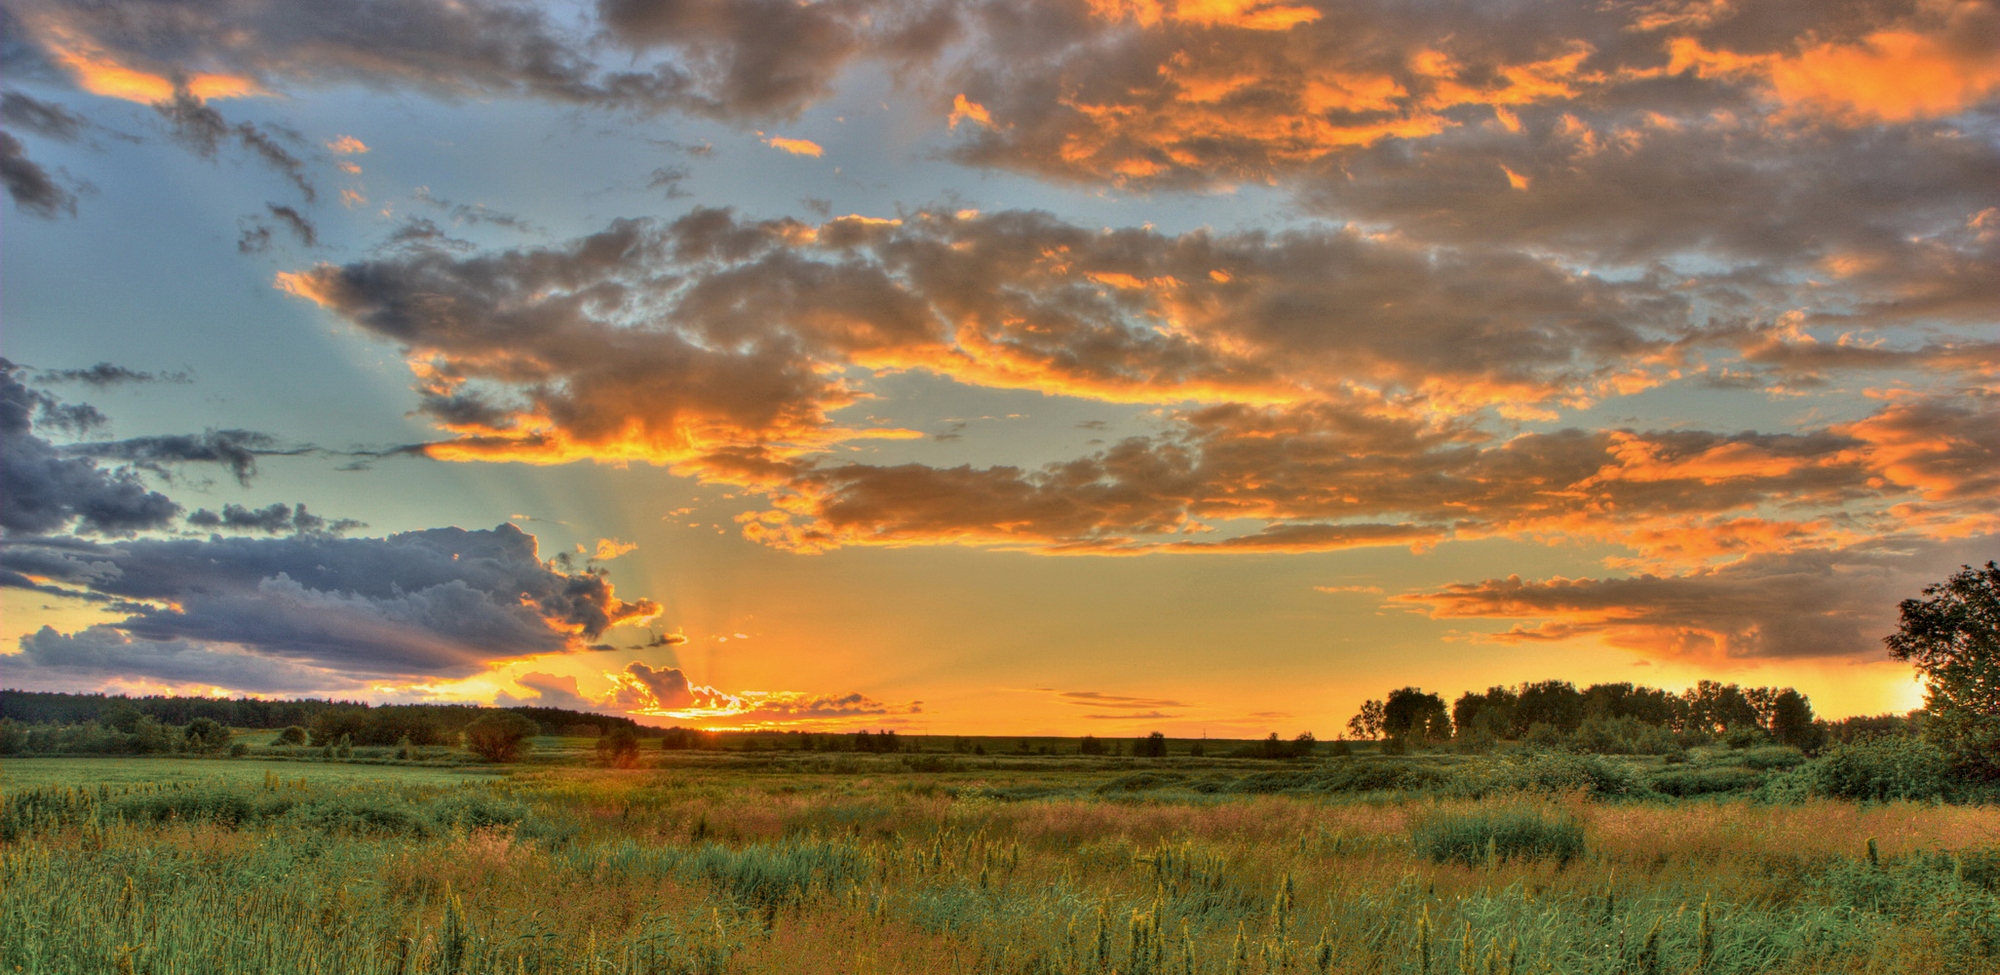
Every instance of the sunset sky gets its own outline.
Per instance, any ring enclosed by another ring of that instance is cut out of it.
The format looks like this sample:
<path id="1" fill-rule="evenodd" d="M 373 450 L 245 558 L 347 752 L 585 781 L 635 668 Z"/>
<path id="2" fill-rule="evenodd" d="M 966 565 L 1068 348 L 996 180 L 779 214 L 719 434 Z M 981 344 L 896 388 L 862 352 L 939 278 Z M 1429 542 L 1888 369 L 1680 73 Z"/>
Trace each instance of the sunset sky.
<path id="1" fill-rule="evenodd" d="M 995 734 L 1335 735 L 1362 700 L 1409 683 L 1446 694 L 1547 677 L 1684 687 L 1699 677 L 1799 687 L 1830 717 L 1917 707 L 1918 687 L 1881 649 L 1903 597 L 2000 552 L 2000 19 L 1995 3 L 1828 0 L 1298 3 L 1227 0 L 625 0 L 3 0 L 4 395 L 0 397 L 0 686 L 41 689 L 532 703 L 630 713 L 650 723 Z"/>

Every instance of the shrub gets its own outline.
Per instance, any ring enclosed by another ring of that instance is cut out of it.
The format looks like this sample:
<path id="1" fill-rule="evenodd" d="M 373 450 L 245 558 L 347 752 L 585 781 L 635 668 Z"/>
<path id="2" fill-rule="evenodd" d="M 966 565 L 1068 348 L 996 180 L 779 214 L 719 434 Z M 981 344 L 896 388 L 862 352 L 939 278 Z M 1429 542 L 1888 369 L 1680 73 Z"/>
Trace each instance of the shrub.
<path id="1" fill-rule="evenodd" d="M 1476 865 L 1493 860 L 1553 860 L 1561 867 L 1584 853 L 1584 831 L 1579 821 L 1564 815 L 1550 816 L 1534 809 L 1516 808 L 1457 813 L 1439 812 L 1423 818 L 1412 828 L 1411 839 L 1416 852 L 1434 862 Z"/>
<path id="2" fill-rule="evenodd" d="M 1552 724 L 1537 721 L 1529 727 L 1523 737 L 1523 743 L 1536 748 L 1550 749 L 1561 747 L 1564 743 L 1564 736 L 1560 728 Z"/>
<path id="3" fill-rule="evenodd" d="M 284 728 L 273 741 L 273 745 L 291 747 L 306 745 L 308 738 L 307 730 L 300 726 L 294 725 Z"/>
<path id="4" fill-rule="evenodd" d="M 1789 769 L 1802 764 L 1807 760 L 1804 754 L 1792 748 L 1780 746 L 1768 746 L 1745 750 L 1730 757 L 1730 764 L 1756 770 Z"/>
<path id="5" fill-rule="evenodd" d="M 1734 750 L 1740 750 L 1769 742 L 1769 736 L 1759 729 L 1745 726 L 1731 728 L 1724 733 L 1722 740 L 1728 747 Z"/>
<path id="6" fill-rule="evenodd" d="M 1581 792 L 1602 797 L 1617 797 L 1643 794 L 1646 790 L 1633 769 L 1627 764 L 1590 755 L 1533 752 L 1461 767 L 1450 792 L 1474 797 L 1498 791 L 1554 792 Z"/>
<path id="7" fill-rule="evenodd" d="M 467 748 L 489 761 L 498 762 L 510 762 L 519 758 L 530 746 L 528 739 L 539 730 L 535 722 L 511 711 L 496 711 L 481 716 L 465 728 L 465 740 Z"/>
<path id="8" fill-rule="evenodd" d="M 630 770 L 638 765 L 639 745 L 636 735 L 632 729 L 624 727 L 616 727 L 608 734 L 598 738 L 595 747 L 599 761 L 606 766 Z"/>
<path id="9" fill-rule="evenodd" d="M 189 750 L 204 753 L 221 751 L 229 745 L 231 734 L 231 730 L 210 718 L 195 718 L 185 727 L 184 736 Z"/>
<path id="10" fill-rule="evenodd" d="M 1647 782 L 1654 791 L 1671 796 L 1682 797 L 1746 791 L 1756 788 L 1763 781 L 1756 772 L 1738 766 L 1710 766 L 1679 769 L 1654 775 Z"/>
<path id="11" fill-rule="evenodd" d="M 1664 755 L 1678 747 L 1669 731 L 1659 726 L 1643 722 L 1631 716 L 1592 717 L 1585 720 L 1567 739 L 1568 749 L 1580 753 L 1605 754 Z"/>
<path id="12" fill-rule="evenodd" d="M 1949 784 L 1949 761 L 1944 751 L 1926 740 L 1906 737 L 1884 737 L 1834 747 L 1819 758 L 1806 762 L 1787 774 L 1789 787 L 1816 796 L 1859 800 L 1932 799 L 1943 797 Z"/>

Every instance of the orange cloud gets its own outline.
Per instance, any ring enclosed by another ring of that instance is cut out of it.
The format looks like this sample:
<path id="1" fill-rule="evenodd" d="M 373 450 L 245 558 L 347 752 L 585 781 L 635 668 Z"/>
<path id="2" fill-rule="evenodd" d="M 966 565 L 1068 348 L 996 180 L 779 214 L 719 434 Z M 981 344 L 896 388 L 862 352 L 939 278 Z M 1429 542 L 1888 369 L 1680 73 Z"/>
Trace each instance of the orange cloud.
<path id="1" fill-rule="evenodd" d="M 343 155 L 364 154 L 370 151 L 369 147 L 359 139 L 349 135 L 341 135 L 326 143 L 327 148 L 332 152 Z"/>
<path id="2" fill-rule="evenodd" d="M 921 702 L 886 704 L 859 693 L 829 695 L 795 691 L 742 691 L 733 693 L 694 683 L 677 667 L 653 667 L 635 660 L 620 671 L 603 675 L 613 684 L 609 693 L 591 703 L 596 707 L 646 717 L 667 718 L 713 729 L 750 728 L 840 727 L 863 721 L 874 723 L 883 718 L 921 713 Z M 533 673 L 517 679 L 517 683 L 548 696 L 552 686 L 557 697 L 575 692 L 574 678 L 561 681 Z"/>
<path id="3" fill-rule="evenodd" d="M 1990 549 L 1991 537 L 1950 544 L 1917 543 L 1901 549 L 1864 545 L 1753 556 L 1726 566 L 1675 576 L 1643 575 L 1625 578 L 1524 580 L 1517 576 L 1448 586 L 1432 592 L 1392 597 L 1437 619 L 1529 620 L 1487 638 L 1500 643 L 1551 642 L 1592 639 L 1650 657 L 1719 659 L 1877 656 L 1881 653 L 1880 638 L 1895 629 L 1894 607 L 1882 593 L 1914 592 L 1939 572 Z"/>
<path id="4" fill-rule="evenodd" d="M 1901 122 L 1956 114 L 2000 93 L 2000 55 L 1991 40 L 1972 41 L 1949 32 L 1922 32 L 1900 29 L 1876 32 L 1855 43 L 1824 43 L 1807 47 L 1794 54 L 1743 55 L 1706 48 L 1697 38 L 1678 38 L 1670 42 L 1670 74 L 1692 71 L 1699 77 L 1748 77 L 1761 81 L 1775 100 L 1788 109 L 1859 122 Z"/>
<path id="5" fill-rule="evenodd" d="M 44 46 L 57 62 L 67 69 L 80 87 L 93 94 L 147 104 L 172 102 L 176 91 L 176 82 L 166 76 L 126 65 L 80 36 L 69 34 L 59 28 L 52 28 L 42 38 Z M 202 101 L 259 96 L 269 94 L 252 78 L 225 74 L 197 73 L 186 76 L 183 87 L 194 97 Z"/>
<path id="6" fill-rule="evenodd" d="M 823 155 L 823 147 L 809 140 L 775 136 L 765 139 L 767 145 L 791 154 L 813 157 L 819 157 Z"/>
<path id="7" fill-rule="evenodd" d="M 955 96 L 952 111 L 949 117 L 948 127 L 955 129 L 963 121 L 971 121 L 983 126 L 989 127 L 993 124 L 990 114 L 986 108 L 978 103 L 969 100 L 962 92 Z"/>

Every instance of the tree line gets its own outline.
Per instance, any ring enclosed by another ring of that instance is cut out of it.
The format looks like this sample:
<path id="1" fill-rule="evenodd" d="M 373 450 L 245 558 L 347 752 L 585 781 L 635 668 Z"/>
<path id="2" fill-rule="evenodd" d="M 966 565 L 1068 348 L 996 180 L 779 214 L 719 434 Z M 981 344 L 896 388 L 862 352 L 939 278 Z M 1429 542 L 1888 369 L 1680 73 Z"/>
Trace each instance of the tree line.
<path id="1" fill-rule="evenodd" d="M 1449 742 L 1474 750 L 1504 739 L 1587 751 L 1666 754 L 1674 749 L 1721 739 L 1737 745 L 1765 739 L 1813 753 L 1828 744 L 1884 735 L 1914 735 L 1929 743 L 1962 779 L 2000 782 L 2000 564 L 1989 560 L 1983 567 L 1965 566 L 1952 577 L 1899 604 L 1899 628 L 1883 640 L 1891 658 L 1912 664 L 1925 685 L 1925 708 L 1908 716 L 1883 715 L 1828 722 L 1815 718 L 1809 698 L 1790 687 L 1744 687 L 1704 679 L 1681 694 L 1629 683 L 1599 683 L 1580 690 L 1568 681 L 1550 680 L 1464 693 L 1447 707 L 1443 696 L 1407 686 L 1366 702 L 1346 726 L 1353 737 L 1382 740 L 1386 750 L 1399 751 L 1416 744 Z"/>
<path id="2" fill-rule="evenodd" d="M 1406 747 L 1411 744 L 1454 742 L 1469 746 L 1488 745 L 1503 740 L 1548 743 L 1581 735 L 1609 736 L 1631 744 L 1697 744 L 1732 736 L 1753 735 L 1810 751 L 1823 745 L 1829 732 L 1825 723 L 1815 719 L 1809 699 L 1791 687 L 1749 687 L 1703 679 L 1682 694 L 1626 682 L 1596 684 L 1580 689 L 1566 680 L 1545 680 L 1464 693 L 1447 707 L 1444 697 L 1412 686 L 1394 690 L 1381 699 L 1367 701 L 1347 725 L 1350 736 Z"/>
<path id="3" fill-rule="evenodd" d="M 314 699 L 274 700 L 36 692 L 0 689 L 0 754 L 146 754 L 188 751 L 188 730 L 200 726 L 199 740 L 213 739 L 213 727 L 279 731 L 276 743 L 311 747 L 394 746 L 454 746 L 464 741 L 468 729 L 485 716 L 503 712 L 522 719 L 530 735 L 605 735 L 621 731 L 637 738 L 660 738 L 663 730 L 643 726 L 629 718 L 546 707 L 491 708 L 472 705 L 383 705 Z"/>

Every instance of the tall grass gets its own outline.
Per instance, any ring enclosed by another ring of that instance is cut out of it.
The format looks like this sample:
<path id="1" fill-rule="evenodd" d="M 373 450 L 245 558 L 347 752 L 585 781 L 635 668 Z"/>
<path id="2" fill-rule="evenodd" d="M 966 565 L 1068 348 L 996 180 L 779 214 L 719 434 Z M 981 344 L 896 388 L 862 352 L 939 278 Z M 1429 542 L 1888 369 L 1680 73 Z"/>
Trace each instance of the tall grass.
<path id="1" fill-rule="evenodd" d="M 264 786 L 39 790 L 0 801 L 0 971 L 200 973 L 668 973 L 857 972 L 1178 975 L 1330 972 L 1427 973 L 1956 973 L 2000 970 L 2000 809 L 1899 804 L 1602 803 L 1583 798 L 1394 799 L 1362 802 L 1261 795 L 994 801 L 979 790 L 1053 783 L 971 772 L 949 789 L 898 776 L 549 771 L 486 787 L 325 789 L 268 778 Z"/>
<path id="2" fill-rule="evenodd" d="M 1541 810 L 1516 806 L 1461 812 L 1441 812 L 1426 816 L 1412 831 L 1411 838 L 1414 849 L 1432 862 L 1491 866 L 1515 860 L 1550 861 L 1563 868 L 1584 853 L 1584 828 L 1572 815 L 1549 815 Z"/>

